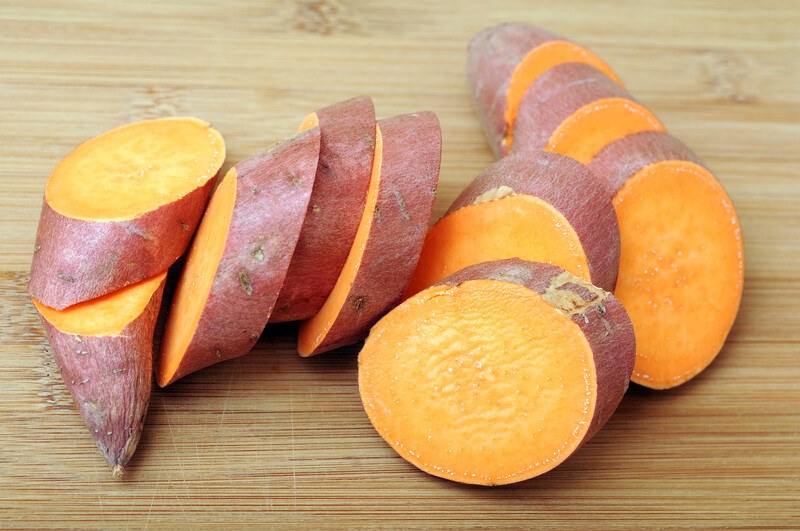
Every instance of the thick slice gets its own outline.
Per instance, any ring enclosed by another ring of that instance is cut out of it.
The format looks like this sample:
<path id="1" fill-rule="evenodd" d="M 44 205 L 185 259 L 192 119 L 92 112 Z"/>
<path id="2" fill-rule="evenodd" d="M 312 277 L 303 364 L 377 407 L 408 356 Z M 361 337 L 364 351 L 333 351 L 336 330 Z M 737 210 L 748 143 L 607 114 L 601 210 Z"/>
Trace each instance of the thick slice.
<path id="1" fill-rule="evenodd" d="M 148 407 L 151 389 L 153 334 L 161 302 L 166 271 L 158 275 L 99 298 L 84 302 L 61 311 L 50 308 L 33 298 L 33 303 L 42 317 L 52 353 L 75 404 L 104 457 L 112 468 L 115 478 L 120 476 L 134 453 L 140 437 Z"/>
<path id="2" fill-rule="evenodd" d="M 47 183 L 34 251 L 29 289 L 31 295 L 45 305 L 58 309 L 101 296 L 164 271 L 184 252 L 200 219 L 225 156 L 225 146 L 220 134 L 205 122 L 192 118 L 165 118 L 134 123 L 110 131 L 84 142 L 56 166 Z"/>
<path id="3" fill-rule="evenodd" d="M 455 201 L 446 215 L 429 230 L 418 265 L 406 292 L 407 298 L 469 265 L 514 257 L 556 265 L 609 291 L 614 289 L 619 262 L 619 232 L 614 208 L 602 183 L 583 165 L 567 157 L 552 153 L 541 152 L 506 156 L 491 166 L 475 179 Z"/>
<path id="4" fill-rule="evenodd" d="M 400 300 L 417 263 L 427 227 L 430 222 L 438 180 L 441 152 L 441 131 L 436 114 L 425 112 L 382 120 L 378 123 L 372 172 L 366 205 L 352 248 L 334 288 L 319 313 L 300 325 L 298 350 L 301 355 L 309 356 L 361 341 L 367 334 L 370 326 Z"/>
<path id="5" fill-rule="evenodd" d="M 566 63 L 583 63 L 594 67 L 621 84 L 615 73 L 600 58 L 590 51 L 559 36 L 525 24 L 504 24 L 481 31 L 470 41 L 467 70 L 471 92 L 477 111 L 493 150 L 497 156 L 505 155 L 510 147 L 517 114 L 525 94 L 541 75 L 554 66 Z"/>
<path id="6" fill-rule="evenodd" d="M 513 152 L 546 150 L 566 155 L 586 164 L 604 147 L 615 140 L 631 134 L 646 131 L 665 131 L 664 127 L 654 115 L 631 97 L 629 93 L 597 69 L 584 64 L 570 63 L 557 66 L 544 73 L 530 88 L 524 98 L 517 117 L 512 148 Z"/>
<path id="7" fill-rule="evenodd" d="M 621 255 L 619 275 L 615 293 L 628 310 L 635 328 L 638 345 L 633 381 L 647 387 L 659 389 L 670 388 L 688 381 L 709 365 L 721 349 L 736 317 L 742 294 L 744 278 L 743 242 L 740 225 L 731 200 L 715 177 L 690 149 L 671 136 L 660 133 L 641 133 L 628 136 L 611 144 L 592 160 L 591 167 L 613 192 L 621 232 Z"/>
<path id="8" fill-rule="evenodd" d="M 623 306 L 614 296 L 554 266 L 512 259 L 471 266 L 406 301 L 375 324 L 359 356 L 359 387 L 364 407 L 374 427 L 393 449 L 423 471 L 454 481 L 487 485 L 507 484 L 534 477 L 559 465 L 603 426 L 620 402 L 627 387 L 636 354 L 633 329 Z"/>
<path id="9" fill-rule="evenodd" d="M 319 129 L 315 127 L 240 162 L 227 173 L 213 195 L 191 247 L 174 295 L 163 338 L 157 374 L 158 384 L 163 387 L 192 372 L 219 362 L 246 354 L 257 341 L 267 322 L 282 285 L 301 231 L 313 186 L 320 146 Z"/>
<path id="10" fill-rule="evenodd" d="M 376 124 L 373 105 L 370 97 L 360 97 L 330 106 L 308 116 L 301 126 L 301 131 L 319 125 L 321 140 L 321 148 L 314 186 L 302 231 L 277 302 L 270 320 L 276 322 L 307 319 L 317 313 L 330 293 L 347 258 L 363 212 L 369 182 L 375 143 Z"/>

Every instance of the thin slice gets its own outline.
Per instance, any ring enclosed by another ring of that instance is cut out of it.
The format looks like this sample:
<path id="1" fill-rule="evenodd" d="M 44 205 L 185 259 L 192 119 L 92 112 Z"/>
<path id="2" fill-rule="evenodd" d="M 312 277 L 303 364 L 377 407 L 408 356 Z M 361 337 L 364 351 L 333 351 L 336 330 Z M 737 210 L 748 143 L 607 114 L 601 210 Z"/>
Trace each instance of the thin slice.
<path id="1" fill-rule="evenodd" d="M 375 429 L 395 451 L 423 471 L 454 481 L 486 485 L 508 484 L 537 476 L 559 465 L 603 426 L 624 396 L 635 358 L 635 341 L 632 326 L 621 303 L 611 295 L 554 266 L 513 259 L 471 266 L 406 301 L 375 324 L 359 356 L 359 387 L 364 407 Z"/>
<path id="2" fill-rule="evenodd" d="M 372 173 L 365 209 L 350 253 L 333 290 L 318 314 L 301 324 L 297 349 L 302 356 L 309 356 L 358 342 L 366 336 L 371 325 L 399 302 L 417 263 L 427 228 L 430 222 L 439 173 L 441 150 L 441 131 L 436 114 L 425 112 L 381 120 L 378 124 Z"/>
<path id="3" fill-rule="evenodd" d="M 136 449 L 143 427 L 151 391 L 153 334 L 161 302 L 166 271 L 158 275 L 97 299 L 81 303 L 61 311 L 50 308 L 33 298 L 34 305 L 42 317 L 52 353 L 75 404 L 105 459 L 112 468 L 115 477 L 120 477 Z"/>
<path id="4" fill-rule="evenodd" d="M 370 97 L 360 97 L 332 105 L 309 115 L 301 126 L 301 131 L 319 125 L 321 137 L 321 148 L 314 186 L 302 231 L 277 302 L 270 320 L 274 322 L 301 320 L 311 317 L 319 311 L 330 293 L 347 258 L 363 212 L 369 182 L 375 143 L 376 124 L 373 105 Z"/>
<path id="5" fill-rule="evenodd" d="M 228 172 L 214 194 L 187 257 L 186 264 L 178 283 L 165 329 L 157 375 L 158 384 L 163 387 L 190 373 L 219 362 L 243 355 L 250 351 L 264 329 L 281 288 L 301 230 L 314 182 L 320 146 L 319 128 L 313 128 L 242 161 Z"/>
<path id="6" fill-rule="evenodd" d="M 614 288 L 619 262 L 619 231 L 613 205 L 603 184 L 583 165 L 569 158 L 553 153 L 540 152 L 506 156 L 491 166 L 475 179 L 454 202 L 446 215 L 428 231 L 417 268 L 406 291 L 407 298 L 465 267 L 483 262 L 514 257 L 556 265 L 609 291 Z"/>
<path id="7" fill-rule="evenodd" d="M 33 258 L 29 291 L 32 296 L 49 307 L 60 309 L 113 292 L 125 286 L 156 275 L 165 270 L 184 252 L 200 219 L 225 156 L 225 146 L 221 136 L 205 122 L 194 118 L 165 118 L 134 123 L 110 131 L 84 142 L 57 165 L 47 183 Z"/>
<path id="8" fill-rule="evenodd" d="M 615 82 L 593 67 L 583 64 L 569 63 L 554 67 L 541 76 L 530 88 L 524 98 L 517 117 L 512 148 L 514 152 L 544 150 L 563 154 L 586 164 L 608 144 L 627 135 L 645 131 L 665 131 L 664 127 L 658 119 Z"/>
<path id="9" fill-rule="evenodd" d="M 498 156 L 506 155 L 511 145 L 513 129 L 521 102 L 528 89 L 544 73 L 551 68 L 563 63 L 581 63 L 590 65 L 601 71 L 621 85 L 620 80 L 607 64 L 589 50 L 552 33 L 524 24 L 505 24 L 483 30 L 470 41 L 468 56 L 468 78 L 476 108 L 492 147 Z"/>
<path id="10" fill-rule="evenodd" d="M 592 167 L 614 193 L 614 204 L 619 218 L 621 237 L 621 255 L 619 276 L 615 294 L 625 305 L 634 324 L 638 345 L 633 381 L 654 389 L 671 388 L 690 380 L 708 366 L 720 351 L 736 317 L 741 299 L 744 279 L 743 243 L 741 229 L 732 201 L 714 176 L 690 149 L 668 134 L 642 133 L 629 136 L 611 144 L 593 160 Z"/>

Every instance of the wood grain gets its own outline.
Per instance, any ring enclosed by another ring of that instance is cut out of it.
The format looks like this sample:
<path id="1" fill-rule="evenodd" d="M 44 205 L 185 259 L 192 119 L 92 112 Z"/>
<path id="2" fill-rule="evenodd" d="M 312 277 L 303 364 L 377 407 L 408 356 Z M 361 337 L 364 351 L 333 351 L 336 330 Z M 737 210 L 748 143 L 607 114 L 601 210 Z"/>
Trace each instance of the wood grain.
<path id="1" fill-rule="evenodd" d="M 800 522 L 800 227 L 800 37 L 800 5 L 794 1 L 638 1 L 507 2 L 502 7 L 480 2 L 360 2 L 341 0 L 286 2 L 0 1 L 0 277 L 0 527 L 159 527 L 244 526 L 503 527 L 794 526 Z M 543 477 L 507 488 L 466 488 L 422 474 L 394 454 L 370 427 L 357 395 L 355 347 L 304 361 L 293 352 L 294 326 L 270 327 L 253 354 L 196 374 L 154 395 L 142 443 L 125 481 L 114 483 L 53 366 L 39 321 L 24 292 L 45 180 L 54 165 L 82 140 L 131 119 L 189 113 L 211 121 L 228 140 L 230 164 L 287 135 L 308 111 L 361 93 L 373 95 L 380 117 L 430 108 L 440 115 L 445 138 L 438 215 L 466 184 L 493 160 L 467 96 L 464 67 L 467 40 L 484 26 L 509 20 L 527 21 L 567 35 L 599 53 L 622 76 L 628 88 L 710 164 L 736 203 L 745 235 L 747 279 L 741 312 L 727 345 L 710 369 L 687 385 L 666 393 L 633 388 L 609 424 L 567 463 Z"/>

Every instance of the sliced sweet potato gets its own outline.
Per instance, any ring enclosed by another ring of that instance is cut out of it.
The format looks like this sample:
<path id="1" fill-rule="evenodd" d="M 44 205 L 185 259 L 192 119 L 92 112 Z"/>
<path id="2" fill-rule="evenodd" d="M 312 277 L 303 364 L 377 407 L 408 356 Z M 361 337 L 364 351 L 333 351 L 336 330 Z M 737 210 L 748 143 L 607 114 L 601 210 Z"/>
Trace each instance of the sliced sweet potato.
<path id="1" fill-rule="evenodd" d="M 56 166 L 47 183 L 34 251 L 29 288 L 30 294 L 44 305 L 60 309 L 113 292 L 125 286 L 156 275 L 165 270 L 184 252 L 200 219 L 225 156 L 225 146 L 220 134 L 205 122 L 192 118 L 165 118 L 134 123 L 110 131 L 84 142 Z"/>
<path id="2" fill-rule="evenodd" d="M 363 210 L 370 177 L 375 141 L 375 118 L 373 105 L 370 97 L 360 97 L 332 105 L 309 115 L 301 126 L 301 131 L 319 125 L 321 140 L 321 149 L 314 187 L 302 231 L 277 302 L 270 320 L 276 322 L 307 319 L 317 313 L 330 293 L 347 258 L 359 224 L 360 214 Z"/>
<path id="3" fill-rule="evenodd" d="M 489 261 L 515 257 L 533 261 L 547 262 L 562 268 L 609 291 L 614 289 L 619 262 L 619 233 L 616 216 L 605 186 L 583 165 L 570 158 L 553 153 L 540 152 L 510 155 L 496 162 L 475 179 L 454 202 L 445 216 L 432 227 L 427 234 L 418 265 L 406 291 L 407 298 L 467 266 Z"/>
<path id="4" fill-rule="evenodd" d="M 541 75 L 554 66 L 566 63 L 583 63 L 595 67 L 620 84 L 618 77 L 600 58 L 587 49 L 554 34 L 525 24 L 504 24 L 481 31 L 470 42 L 468 54 L 468 79 L 474 103 L 493 150 L 497 156 L 504 156 L 511 146 L 514 127 L 519 108 L 528 89 Z"/>
<path id="5" fill-rule="evenodd" d="M 472 266 L 413 296 L 384 317 L 373 328 L 359 356 L 359 388 L 365 410 L 376 430 L 397 453 L 425 472 L 458 482 L 488 485 L 508 484 L 537 476 L 559 465 L 603 426 L 624 396 L 634 362 L 635 342 L 632 325 L 621 303 L 612 295 L 554 266 L 511 259 Z"/>
<path id="6" fill-rule="evenodd" d="M 255 344 L 268 321 L 284 280 L 302 227 L 312 190 L 318 161 L 320 142 L 319 129 L 315 127 L 240 162 L 226 174 L 212 197 L 187 257 L 185 266 L 177 285 L 163 338 L 157 374 L 158 384 L 163 387 L 192 372 L 219 362 L 246 354 Z"/>
<path id="7" fill-rule="evenodd" d="M 586 164 L 604 147 L 615 140 L 631 134 L 646 131 L 665 131 L 664 126 L 651 112 L 634 100 L 630 94 L 601 72 L 587 64 L 569 63 L 554 67 L 541 75 L 528 91 L 521 104 L 514 131 L 514 141 L 511 149 L 516 152 L 546 150 L 566 155 Z"/>
<path id="8" fill-rule="evenodd" d="M 742 295 L 744 276 L 743 242 L 740 225 L 731 200 L 715 177 L 689 148 L 670 135 L 650 132 L 631 135 L 610 144 L 593 159 L 591 167 L 613 192 L 621 233 L 621 255 L 619 275 L 615 294 L 627 308 L 635 328 L 638 344 L 633 381 L 650 388 L 661 389 L 674 387 L 688 381 L 707 367 L 720 351 L 736 317 Z"/>
<path id="9" fill-rule="evenodd" d="M 367 335 L 370 326 L 400 300 L 417 262 L 431 216 L 439 174 L 441 150 L 441 132 L 436 114 L 424 112 L 381 120 L 378 124 L 371 178 L 364 212 L 351 251 L 332 291 L 322 308 L 314 317 L 302 323 L 299 331 L 298 352 L 304 356 L 309 356 L 360 341 Z"/>
<path id="10" fill-rule="evenodd" d="M 151 392 L 153 333 L 161 302 L 166 271 L 154 277 L 141 281 L 99 298 L 77 304 L 61 311 L 45 306 L 34 298 L 33 302 L 43 321 L 54 359 L 78 409 L 104 457 L 112 468 L 115 477 L 120 476 L 134 453 L 142 431 Z"/>

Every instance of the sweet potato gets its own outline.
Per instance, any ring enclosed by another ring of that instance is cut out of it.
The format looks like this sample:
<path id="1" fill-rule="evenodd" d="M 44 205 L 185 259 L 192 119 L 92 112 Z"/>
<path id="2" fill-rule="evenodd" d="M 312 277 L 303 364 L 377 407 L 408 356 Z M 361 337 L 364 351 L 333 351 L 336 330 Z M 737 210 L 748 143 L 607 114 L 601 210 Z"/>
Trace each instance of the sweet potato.
<path id="1" fill-rule="evenodd" d="M 744 277 L 743 243 L 740 225 L 731 200 L 715 177 L 690 149 L 669 134 L 647 132 L 627 136 L 610 144 L 592 160 L 591 167 L 613 193 L 621 234 L 621 256 L 618 282 L 615 293 L 629 312 L 635 328 L 638 344 L 633 381 L 651 388 L 662 389 L 677 386 L 691 379 L 708 366 L 721 349 L 736 317 L 742 293 Z"/>
<path id="2" fill-rule="evenodd" d="M 454 202 L 446 214 L 428 231 L 418 265 L 406 292 L 407 298 L 467 266 L 483 262 L 514 257 L 556 265 L 609 291 L 614 289 L 619 263 L 619 232 L 615 213 L 606 189 L 587 167 L 567 157 L 553 153 L 540 152 L 510 155 L 493 164 L 473 181 Z"/>
<path id="3" fill-rule="evenodd" d="M 504 24 L 481 31 L 469 43 L 467 71 L 472 98 L 492 148 L 497 156 L 503 156 L 509 151 L 517 115 L 522 100 L 531 85 L 548 69 L 563 63 L 583 63 L 594 67 L 621 84 L 615 73 L 598 57 L 590 51 L 555 34 L 525 24 Z"/>
<path id="4" fill-rule="evenodd" d="M 441 132 L 436 114 L 425 112 L 381 120 L 378 124 L 371 178 L 364 212 L 350 253 L 333 290 L 320 311 L 313 317 L 301 324 L 297 349 L 302 356 L 309 356 L 360 341 L 366 336 L 370 326 L 400 300 L 417 262 L 431 216 L 439 174 L 441 151 Z"/>
<path id="5" fill-rule="evenodd" d="M 102 296 L 165 271 L 185 250 L 200 219 L 225 156 L 225 146 L 220 134 L 203 121 L 192 118 L 165 118 L 134 123 L 110 131 L 84 142 L 56 166 L 47 183 L 32 263 L 29 293 L 44 305 L 57 309 Z"/>
<path id="6" fill-rule="evenodd" d="M 246 354 L 255 344 L 268 321 L 284 280 L 301 230 L 312 191 L 320 147 L 320 129 L 315 127 L 239 163 L 227 173 L 215 191 L 187 256 L 186 264 L 178 282 L 164 333 L 157 374 L 158 384 L 163 387 L 190 373 L 218 362 Z"/>
<path id="7" fill-rule="evenodd" d="M 301 130 L 319 125 L 321 139 L 321 148 L 314 186 L 302 230 L 274 311 L 270 319 L 274 322 L 301 320 L 311 317 L 319 311 L 330 293 L 347 258 L 358 227 L 368 188 L 374 150 L 376 125 L 373 105 L 370 97 L 360 97 L 327 107 L 309 115 L 301 126 Z"/>
<path id="8" fill-rule="evenodd" d="M 359 356 L 359 388 L 365 410 L 376 430 L 397 453 L 425 472 L 458 482 L 488 485 L 508 484 L 537 476 L 559 465 L 603 426 L 624 396 L 634 362 L 635 342 L 632 325 L 621 303 L 612 295 L 556 267 L 544 264 L 513 259 L 470 266 L 410 298 L 384 317 L 373 328 Z"/>
<path id="9" fill-rule="evenodd" d="M 115 477 L 121 476 L 138 443 L 147 411 L 151 391 L 153 334 L 161 301 L 166 271 L 158 275 L 99 298 L 77 304 L 60 311 L 47 307 L 34 298 L 33 302 L 43 321 L 54 359 L 78 409 L 104 457 L 112 468 Z"/>
<path id="10" fill-rule="evenodd" d="M 603 148 L 611 142 L 626 135 L 644 131 L 665 131 L 664 126 L 652 113 L 633 99 L 631 95 L 612 80 L 591 66 L 577 63 L 569 63 L 554 67 L 541 75 L 528 91 L 522 101 L 514 130 L 513 152 L 546 150 L 566 155 L 586 164 Z"/>

